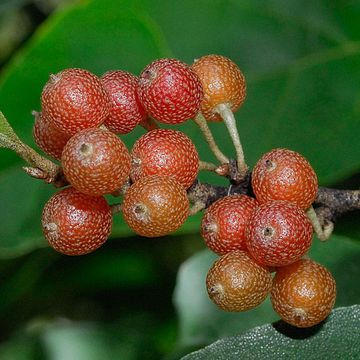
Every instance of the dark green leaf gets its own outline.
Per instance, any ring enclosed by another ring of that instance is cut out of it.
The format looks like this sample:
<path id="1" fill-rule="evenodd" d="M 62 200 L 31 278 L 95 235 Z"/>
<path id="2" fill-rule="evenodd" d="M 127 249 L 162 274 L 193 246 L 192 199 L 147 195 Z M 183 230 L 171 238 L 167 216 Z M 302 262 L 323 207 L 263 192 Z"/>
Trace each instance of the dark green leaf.
<path id="1" fill-rule="evenodd" d="M 178 274 L 177 283 L 174 294 L 174 301 L 178 313 L 180 325 L 180 334 L 178 347 L 196 346 L 208 344 L 219 338 L 240 333 L 256 326 L 275 321 L 279 317 L 273 312 L 269 299 L 257 308 L 244 313 L 227 313 L 217 308 L 208 297 L 205 285 L 205 280 L 207 272 L 217 257 L 208 250 L 204 250 L 186 261 L 181 267 Z M 336 306 L 350 305 L 359 302 L 360 296 L 360 288 L 354 284 L 360 276 L 360 244 L 344 237 L 334 235 L 328 242 L 322 243 L 315 238 L 310 253 L 310 257 L 327 267 L 332 273 L 337 283 L 337 297 Z"/>
<path id="2" fill-rule="evenodd" d="M 355 2 L 339 3 L 330 5 L 326 0 L 308 2 L 271 0 L 265 2 L 260 0 L 230 1 L 217 0 L 209 2 L 205 0 L 195 1 L 164 2 L 160 0 L 148 0 L 150 14 L 159 23 L 168 42 L 177 56 L 189 62 L 205 54 L 216 53 L 230 57 L 241 67 L 247 79 L 248 98 L 236 115 L 246 157 L 252 166 L 263 153 L 275 147 L 287 147 L 303 153 L 313 165 L 323 185 L 338 181 L 360 169 L 360 142 L 356 140 L 360 135 L 360 92 L 359 88 L 360 78 L 359 5 Z M 234 152 L 222 124 L 211 124 L 223 149 L 231 156 Z M 207 152 L 201 152 L 204 158 L 208 157 Z"/>
<path id="3" fill-rule="evenodd" d="M 250 359 L 255 360 L 259 359 L 278 360 L 284 359 L 289 360 L 294 359 L 358 359 L 360 352 L 360 330 L 359 326 L 360 318 L 360 305 L 354 305 L 354 306 L 341 308 L 334 310 L 325 323 L 309 329 L 297 329 L 280 322 L 274 325 L 266 325 L 255 328 L 241 335 L 227 338 L 220 340 L 201 350 L 184 357 L 183 360 L 227 360 Z"/>

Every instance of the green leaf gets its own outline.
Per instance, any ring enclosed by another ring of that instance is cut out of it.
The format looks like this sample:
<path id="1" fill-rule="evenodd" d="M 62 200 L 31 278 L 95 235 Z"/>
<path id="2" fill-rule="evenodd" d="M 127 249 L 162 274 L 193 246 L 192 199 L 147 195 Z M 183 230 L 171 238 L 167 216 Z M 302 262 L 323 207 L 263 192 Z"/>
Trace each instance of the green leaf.
<path id="1" fill-rule="evenodd" d="M 19 331 L 14 337 L 0 344 L 0 358 L 20 360 L 31 359 L 107 360 L 114 359 L 132 360 L 139 359 L 158 359 L 159 355 L 152 338 L 149 334 L 141 331 L 145 328 L 152 331 L 158 331 L 158 326 L 152 315 L 145 313 L 134 313 L 130 316 L 123 316 L 120 321 L 116 321 L 109 324 L 99 322 L 73 321 L 61 318 L 52 320 L 41 318 L 32 320 L 27 326 L 26 330 Z"/>
<path id="2" fill-rule="evenodd" d="M 205 249 L 184 262 L 179 271 L 174 296 L 174 301 L 179 318 L 180 330 L 178 348 L 184 348 L 205 345 L 225 336 L 234 335 L 263 324 L 275 321 L 279 318 L 272 309 L 269 299 L 255 309 L 241 313 L 227 313 L 216 307 L 208 297 L 205 285 L 206 273 L 218 256 Z M 360 244 L 345 237 L 333 235 L 330 240 L 324 243 L 314 239 L 310 253 L 310 257 L 327 267 L 333 275 L 337 284 L 337 294 L 336 306 L 350 305 L 359 302 L 360 296 L 360 288 L 354 285 L 354 281 L 360 277 Z"/>
<path id="3" fill-rule="evenodd" d="M 229 57 L 239 65 L 247 79 L 247 99 L 236 115 L 246 158 L 251 166 L 267 151 L 275 147 L 288 147 L 305 155 L 313 165 L 323 185 L 338 181 L 360 169 L 360 142 L 356 140 L 360 135 L 360 47 L 358 25 L 360 14 L 357 2 L 331 5 L 325 0 L 304 3 L 295 0 L 285 1 L 270 0 L 265 2 L 260 0 L 228 1 L 185 0 L 177 2 L 165 2 L 161 0 L 148 0 L 149 12 L 162 28 L 168 42 L 178 57 L 189 62 L 205 54 L 218 53 Z M 219 143 L 226 153 L 233 156 L 234 151 L 223 124 L 211 124 Z M 204 159 L 209 158 L 205 147 L 201 154 Z"/>
<path id="4" fill-rule="evenodd" d="M 255 328 L 241 335 L 227 338 L 220 340 L 205 348 L 182 358 L 184 360 L 237 360 L 242 358 L 255 360 L 260 359 L 276 360 L 283 359 L 289 360 L 294 359 L 354 359 L 358 358 L 360 351 L 360 341 L 359 343 L 360 331 L 359 325 L 360 319 L 360 305 L 354 305 L 354 306 L 341 308 L 334 310 L 325 323 L 310 329 L 297 329 L 289 326 L 282 322 L 274 325 L 266 325 Z"/>

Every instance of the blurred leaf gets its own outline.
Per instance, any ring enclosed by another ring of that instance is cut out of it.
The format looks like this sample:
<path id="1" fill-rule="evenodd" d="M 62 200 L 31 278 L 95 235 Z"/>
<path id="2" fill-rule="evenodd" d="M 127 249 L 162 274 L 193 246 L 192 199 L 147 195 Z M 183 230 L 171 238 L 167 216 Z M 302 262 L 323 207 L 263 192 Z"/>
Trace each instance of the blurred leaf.
<path id="1" fill-rule="evenodd" d="M 174 296 L 174 301 L 179 318 L 180 330 L 178 348 L 204 345 L 223 337 L 240 333 L 256 326 L 275 321 L 278 317 L 272 309 L 269 299 L 255 309 L 241 313 L 227 313 L 216 307 L 209 298 L 206 291 L 205 281 L 207 272 L 217 257 L 207 249 L 186 260 L 179 270 Z M 336 307 L 358 303 L 360 298 L 360 288 L 353 285 L 360 276 L 360 244 L 341 236 L 334 235 L 329 241 L 324 243 L 315 238 L 310 253 L 310 257 L 327 267 L 333 275 L 337 283 L 337 294 Z"/>
<path id="2" fill-rule="evenodd" d="M 29 2 L 31 0 L 2 0 L 0 4 L 0 14 L 7 11 L 17 9 L 21 7 L 25 4 Z"/>
<path id="3" fill-rule="evenodd" d="M 67 67 L 84 67 L 99 75 L 110 69 L 120 68 L 138 74 L 146 64 L 159 57 L 174 56 L 191 63 L 192 59 L 207 53 L 218 53 L 230 57 L 241 67 L 248 80 L 248 97 L 243 108 L 236 114 L 247 160 L 252 166 L 262 154 L 274 147 L 285 146 L 301 152 L 311 161 L 323 184 L 341 180 L 360 169 L 360 142 L 356 141 L 360 134 L 359 118 L 360 108 L 360 45 L 356 24 L 360 23 L 360 11 L 355 3 L 328 6 L 326 0 L 301 4 L 297 1 L 272 0 L 265 3 L 259 0 L 233 1 L 190 1 L 172 2 L 160 0 L 88 0 L 77 4 L 57 13 L 42 25 L 35 35 L 10 63 L 0 78 L 0 108 L 22 139 L 31 144 L 32 109 L 39 109 L 41 90 L 49 75 Z M 0 233 L 0 239 L 7 254 L 17 255 L 17 248 L 30 249 L 43 244 L 39 226 L 31 235 L 24 234 L 24 245 L 17 232 Z M 191 121 L 178 127 L 193 138 L 203 160 L 214 161 L 198 129 Z M 212 123 L 212 127 L 221 146 L 228 155 L 235 154 L 223 123 Z M 17 208 L 18 228 L 25 229 L 24 217 L 33 229 L 39 222 L 39 210 L 35 210 L 32 217 L 26 204 L 24 215 L 22 207 Z M 0 175 L 7 176 L 5 170 L 22 163 L 12 152 L 2 150 L 0 158 Z M 115 216 L 113 237 L 127 236 L 131 231 L 124 223 L 121 216 Z M 178 233 L 183 234 L 198 232 L 198 216 L 189 219 Z M 137 128 L 133 133 L 122 137 L 129 148 L 144 131 Z M 31 200 L 32 204 L 40 204 L 39 198 L 46 199 L 50 191 L 39 184 L 36 193 L 37 199 Z M 5 200 L 21 204 L 23 199 L 17 191 L 9 189 L 9 194 Z M 202 181 L 225 183 L 223 179 L 205 173 L 200 176 Z M 18 187 L 26 189 L 30 181 L 24 175 L 17 179 Z"/>
<path id="4" fill-rule="evenodd" d="M 30 322 L 25 330 L 20 331 L 12 338 L 0 345 L 0 359 L 6 359 L 23 360 L 27 359 L 76 360 L 100 360 L 115 359 L 130 360 L 143 359 L 154 360 L 159 358 L 159 354 L 156 348 L 157 344 L 150 333 L 158 329 L 158 323 L 154 321 L 153 316 L 146 313 L 134 313 L 130 316 L 123 316 L 120 321 L 115 321 L 109 324 L 97 322 L 73 321 L 59 318 L 54 320 L 36 319 Z M 145 328 L 149 332 L 143 332 Z"/>
<path id="5" fill-rule="evenodd" d="M 36 342 L 32 339 L 22 335 L 23 334 L 17 334 L 9 340 L 0 344 L 0 359 L 23 360 L 35 359 L 36 351 Z"/>
<path id="6" fill-rule="evenodd" d="M 243 106 L 236 114 L 246 157 L 252 166 L 263 153 L 275 147 L 288 147 L 304 154 L 313 165 L 323 185 L 338 181 L 360 169 L 360 142 L 356 140 L 360 135 L 360 44 L 359 39 L 360 10 L 357 2 L 338 2 L 331 5 L 326 0 L 307 2 L 277 0 L 265 1 L 259 0 L 229 1 L 217 0 L 209 2 L 205 0 L 193 1 L 165 2 L 161 0 L 147 0 L 149 12 L 162 28 L 168 42 L 177 56 L 191 63 L 194 59 L 206 54 L 216 53 L 228 56 L 240 66 L 247 79 L 248 96 Z M 212 124 L 222 148 L 230 155 L 234 152 L 226 132 L 220 124 Z M 207 152 L 202 152 L 203 157 L 208 158 Z"/>
<path id="7" fill-rule="evenodd" d="M 329 359 L 357 359 L 360 352 L 360 341 L 359 343 L 360 331 L 359 325 L 360 319 L 360 305 L 354 305 L 354 306 L 335 309 L 324 324 L 308 329 L 299 329 L 289 326 L 282 322 L 274 325 L 265 325 L 251 330 L 241 335 L 236 336 L 223 339 L 199 351 L 184 357 L 183 360 L 237 360 L 242 358 L 255 360 L 258 359 L 285 359 L 289 360 L 294 359 L 320 359 L 324 358 Z"/>
<path id="8" fill-rule="evenodd" d="M 46 358 L 54 360 L 61 360 L 65 359 L 74 360 L 108 360 L 115 359 L 134 360 L 142 358 L 151 359 L 156 359 L 156 353 L 150 341 L 152 338 L 140 330 L 145 328 L 152 329 L 154 324 L 149 317 L 141 315 L 137 317 L 134 313 L 132 319 L 126 318 L 121 322 L 109 325 L 94 323 L 63 321 L 60 320 L 46 327 L 41 335 L 45 350 Z"/>
<path id="9" fill-rule="evenodd" d="M 0 240 L 0 258 L 4 258 L 21 255 L 31 250 L 35 247 L 47 246 L 41 231 L 41 214 L 43 205 L 53 190 L 39 181 L 35 181 L 24 173 L 19 167 L 0 172 L 0 190 L 1 208 L 0 213 L 1 217 Z"/>

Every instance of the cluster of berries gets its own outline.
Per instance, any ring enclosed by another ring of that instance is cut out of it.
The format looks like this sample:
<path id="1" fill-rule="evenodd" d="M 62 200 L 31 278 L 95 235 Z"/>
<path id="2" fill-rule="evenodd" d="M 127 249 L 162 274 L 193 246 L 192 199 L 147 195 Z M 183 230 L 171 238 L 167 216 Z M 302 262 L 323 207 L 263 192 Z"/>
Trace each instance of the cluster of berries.
<path id="1" fill-rule="evenodd" d="M 33 133 L 36 144 L 47 154 L 60 161 L 65 176 L 71 187 L 61 190 L 48 201 L 43 211 L 42 224 L 44 234 L 50 245 L 59 252 L 69 255 L 81 255 L 94 251 L 106 241 L 111 231 L 112 211 L 103 195 L 117 193 L 126 188 L 121 208 L 125 220 L 136 233 L 149 237 L 162 236 L 174 231 L 183 224 L 189 213 L 189 202 L 186 191 L 196 179 L 199 168 L 199 159 L 197 151 L 191 140 L 182 132 L 170 129 L 153 129 L 138 139 L 130 153 L 117 135 L 129 133 L 139 124 L 148 129 L 152 127 L 151 118 L 166 124 L 178 124 L 196 116 L 201 111 L 210 120 L 218 120 L 218 115 L 210 110 L 224 100 L 221 94 L 231 91 L 232 107 L 236 111 L 245 97 L 245 83 L 242 73 L 234 63 L 222 56 L 210 55 L 197 60 L 192 67 L 176 59 L 162 59 L 154 61 L 143 70 L 139 77 L 124 71 L 109 71 L 100 78 L 84 69 L 66 69 L 50 77 L 42 92 L 40 113 L 36 113 Z M 226 74 L 231 74 L 241 83 L 227 79 Z M 214 88 L 210 82 L 225 85 L 218 89 Z"/>
<path id="2" fill-rule="evenodd" d="M 207 288 L 210 298 L 221 308 L 227 311 L 244 311 L 255 307 L 265 300 L 269 292 L 274 310 L 287 322 L 298 327 L 307 327 L 315 325 L 325 319 L 331 311 L 334 305 L 336 293 L 335 281 L 329 271 L 321 265 L 309 259 L 302 259 L 311 246 L 313 231 L 312 225 L 305 212 L 316 198 L 318 186 L 316 174 L 306 159 L 296 152 L 285 149 L 275 149 L 265 154 L 254 167 L 252 174 L 252 188 L 256 198 L 245 195 L 229 195 L 214 202 L 205 212 L 201 228 L 203 238 L 210 249 L 221 256 L 209 270 L 207 278 Z M 271 271 L 276 271 L 276 275 L 272 278 Z"/>
<path id="3" fill-rule="evenodd" d="M 239 165 L 246 171 L 238 135 L 224 111 L 236 111 L 244 101 L 246 93 L 245 79 L 238 66 L 224 56 L 206 55 L 195 61 L 191 66 L 174 59 L 162 59 L 154 61 L 143 70 L 139 77 L 120 70 L 107 72 L 100 78 L 83 69 L 67 69 L 51 76 L 42 93 L 41 100 L 42 112 L 37 114 L 33 132 L 36 143 L 44 152 L 60 161 L 66 179 L 70 185 L 53 196 L 45 205 L 42 217 L 42 225 L 45 236 L 51 246 L 59 252 L 69 255 L 81 255 L 94 251 L 106 241 L 111 231 L 113 212 L 103 195 L 123 193 L 121 209 L 125 221 L 138 234 L 149 237 L 166 235 L 178 229 L 189 215 L 188 189 L 196 179 L 199 169 L 199 157 L 193 142 L 181 131 L 155 128 L 153 119 L 165 124 L 175 125 L 200 115 L 204 121 L 225 121 L 236 147 Z M 201 228 L 206 244 L 220 256 L 207 275 L 208 296 L 219 306 L 226 311 L 244 311 L 259 305 L 270 292 L 274 308 L 285 321 L 300 327 L 311 326 L 323 320 L 332 309 L 335 299 L 335 283 L 330 273 L 322 266 L 310 260 L 301 259 L 311 246 L 313 229 L 305 211 L 313 202 L 317 193 L 317 178 L 309 163 L 300 154 L 284 149 L 275 149 L 262 157 L 252 172 L 252 186 L 256 199 L 245 195 L 227 196 L 216 201 L 205 212 Z M 132 131 L 139 124 L 149 131 L 137 140 L 130 153 L 118 135 Z M 214 148 L 214 154 L 226 162 L 226 157 Z M 277 271 L 273 280 L 271 275 L 272 270 Z"/>

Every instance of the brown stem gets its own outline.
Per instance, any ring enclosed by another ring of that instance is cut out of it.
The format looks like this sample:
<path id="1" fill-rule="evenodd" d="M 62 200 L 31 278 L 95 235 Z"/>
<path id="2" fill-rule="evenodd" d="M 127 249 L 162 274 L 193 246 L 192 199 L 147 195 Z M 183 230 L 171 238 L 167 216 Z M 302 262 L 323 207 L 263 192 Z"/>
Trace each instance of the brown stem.
<path id="1" fill-rule="evenodd" d="M 157 124 L 155 120 L 150 117 L 146 117 L 142 122 L 141 121 L 139 125 L 145 129 L 145 130 L 150 131 L 155 129 L 159 129 L 159 125 Z"/>
<path id="2" fill-rule="evenodd" d="M 324 239 L 329 237 L 333 228 L 333 224 L 340 215 L 346 212 L 354 210 L 360 210 L 360 190 L 343 190 L 319 187 L 317 197 L 313 204 L 320 226 L 324 236 Z M 228 195 L 239 194 L 243 194 L 252 195 L 251 183 L 250 178 L 251 176 L 248 172 L 248 176 L 242 181 L 237 183 L 233 183 L 230 187 L 217 186 L 205 183 L 203 184 L 196 180 L 192 186 L 188 190 L 188 197 L 193 204 L 203 203 L 205 209 L 212 204 L 216 200 Z"/>

